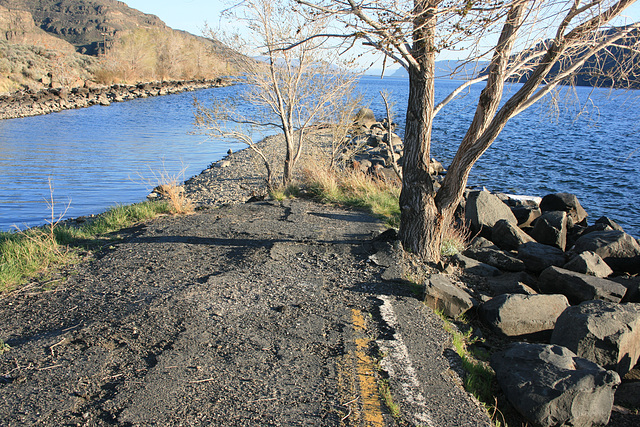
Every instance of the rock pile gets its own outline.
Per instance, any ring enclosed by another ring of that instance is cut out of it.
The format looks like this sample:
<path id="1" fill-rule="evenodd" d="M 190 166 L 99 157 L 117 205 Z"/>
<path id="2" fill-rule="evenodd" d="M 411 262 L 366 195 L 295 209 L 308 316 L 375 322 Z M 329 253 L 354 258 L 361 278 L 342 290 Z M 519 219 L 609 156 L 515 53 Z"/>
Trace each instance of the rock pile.
<path id="1" fill-rule="evenodd" d="M 440 273 L 430 276 L 425 291 L 427 304 L 453 317 L 473 310 L 485 327 L 515 343 L 494 354 L 491 363 L 501 387 L 512 405 L 535 426 L 552 426 L 565 424 L 589 426 L 606 424 L 612 409 L 614 394 L 621 381 L 636 365 L 640 354 L 640 244 L 611 219 L 604 217 L 589 226 L 586 213 L 575 195 L 564 193 L 550 194 L 541 199 L 495 194 L 484 190 L 466 192 L 464 218 L 476 237 L 463 253 L 454 256 L 449 260 L 463 269 L 462 280 L 467 284 L 459 286 L 451 275 Z M 472 290 L 467 283 L 476 283 Z"/>
<path id="2" fill-rule="evenodd" d="M 511 344 L 494 354 L 491 360 L 498 382 L 511 404 L 532 424 L 538 426 L 575 425 L 586 426 L 607 424 L 610 416 L 616 390 L 631 382 L 626 376 L 637 365 L 640 354 L 640 243 L 611 219 L 602 217 L 589 226 L 587 213 L 575 195 L 566 193 L 549 194 L 541 198 L 491 193 L 487 191 L 467 190 L 459 213 L 475 237 L 465 252 L 451 257 L 438 273 L 431 274 L 425 283 L 425 303 L 452 318 L 468 312 L 479 319 L 485 327 Z M 393 132 L 393 124 L 376 121 L 371 110 L 361 110 L 356 121 L 359 131 L 351 144 L 359 148 L 352 165 L 366 172 L 393 179 L 391 152 L 402 169 L 402 142 Z M 389 265 L 387 279 L 402 279 L 397 266 Z M 433 175 L 447 173 L 438 162 L 433 161 Z M 370 260 L 379 264 L 379 254 L 374 254 Z M 627 402 L 629 406 L 640 407 L 640 401 Z"/>
<path id="3" fill-rule="evenodd" d="M 82 108 L 97 105 L 109 105 L 113 102 L 120 102 L 133 99 L 164 95 L 197 90 L 206 88 L 223 86 L 231 84 L 221 79 L 204 80 L 174 81 L 168 81 L 148 83 L 142 83 L 135 85 L 116 84 L 111 86 L 93 85 L 86 87 L 78 87 L 70 89 L 64 88 L 53 88 L 37 91 L 26 90 L 13 93 L 9 95 L 0 96 L 0 119 L 7 119 L 34 116 L 70 109 Z"/>
<path id="4" fill-rule="evenodd" d="M 354 168 L 387 180 L 399 180 L 403 163 L 403 143 L 400 137 L 394 132 L 397 126 L 394 122 L 390 123 L 386 118 L 381 121 L 377 120 L 372 110 L 363 107 L 356 115 L 354 122 L 354 129 L 352 137 L 345 145 L 344 157 Z M 430 170 L 438 182 L 443 177 L 439 174 L 445 172 L 443 165 L 435 159 L 431 159 Z"/>

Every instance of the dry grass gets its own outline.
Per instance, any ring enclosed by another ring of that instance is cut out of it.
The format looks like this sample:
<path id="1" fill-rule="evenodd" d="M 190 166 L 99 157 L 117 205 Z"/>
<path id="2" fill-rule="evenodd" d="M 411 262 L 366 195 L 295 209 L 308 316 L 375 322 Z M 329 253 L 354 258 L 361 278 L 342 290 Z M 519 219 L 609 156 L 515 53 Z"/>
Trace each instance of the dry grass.
<path id="1" fill-rule="evenodd" d="M 159 195 L 161 199 L 167 201 L 171 213 L 183 215 L 193 213 L 195 209 L 195 205 L 186 195 L 182 184 L 186 166 L 176 173 L 171 173 L 167 171 L 164 162 L 162 169 L 158 171 L 149 168 L 150 173 L 150 177 L 144 177 L 139 174 L 141 181 L 149 187 L 154 189 L 152 191 Z"/>
<path id="2" fill-rule="evenodd" d="M 313 196 L 324 202 L 341 204 L 364 208 L 375 215 L 384 218 L 390 225 L 395 227 L 399 225 L 400 211 L 398 201 L 401 189 L 398 181 L 388 181 L 384 179 L 372 176 L 350 168 L 342 169 L 331 168 L 323 162 L 316 159 L 307 162 L 303 167 L 304 184 Z"/>
<path id="3" fill-rule="evenodd" d="M 441 249 L 441 256 L 452 256 L 462 252 L 468 247 L 471 236 L 471 232 L 467 226 L 463 223 L 459 223 L 454 221 L 450 222 L 443 227 Z"/>

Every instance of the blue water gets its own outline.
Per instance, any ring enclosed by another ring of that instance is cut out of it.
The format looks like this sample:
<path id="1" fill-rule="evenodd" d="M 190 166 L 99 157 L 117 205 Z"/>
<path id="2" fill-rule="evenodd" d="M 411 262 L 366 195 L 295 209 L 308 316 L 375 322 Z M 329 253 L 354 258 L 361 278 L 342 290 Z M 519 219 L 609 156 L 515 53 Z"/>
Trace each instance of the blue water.
<path id="1" fill-rule="evenodd" d="M 508 193 L 541 196 L 557 192 L 575 193 L 589 214 L 590 223 L 604 215 L 615 220 L 634 236 L 640 236 L 640 91 L 614 91 L 584 87 L 573 89 L 564 89 L 557 99 L 548 99 L 534 106 L 512 119 L 486 153 L 481 157 L 472 170 L 469 181 L 470 185 Z M 478 97 L 483 87 L 482 83 L 471 87 L 464 95 L 440 111 L 434 121 L 432 137 L 432 155 L 446 166 L 450 163 L 472 119 Z M 408 94 L 408 80 L 384 78 L 383 82 L 398 107 L 406 105 Z M 372 99 L 371 107 L 378 117 L 384 117 L 384 108 L 379 93 L 381 80 L 368 79 L 360 83 L 365 92 L 376 95 Z M 436 104 L 461 83 L 451 80 L 437 80 L 436 85 Z M 405 110 L 401 110 L 395 119 L 402 131 Z M 521 85 L 513 84 L 508 88 L 511 93 L 515 92 Z"/>
<path id="2" fill-rule="evenodd" d="M 54 185 L 55 210 L 60 215 L 68 204 L 67 217 L 75 217 L 103 211 L 113 205 L 141 201 L 155 184 L 153 171 L 165 171 L 170 175 L 178 175 L 184 167 L 184 179 L 197 174 L 225 154 L 228 149 L 239 150 L 242 145 L 228 141 L 207 140 L 206 136 L 193 134 L 193 92 L 57 113 L 44 116 L 0 121 L 0 230 L 43 224 L 48 217 L 49 177 Z M 575 95 L 564 94 L 558 114 L 547 103 L 536 106 L 513 119 L 472 171 L 469 184 L 486 187 L 491 190 L 542 196 L 549 193 L 562 191 L 576 193 L 593 221 L 603 215 L 613 218 L 635 236 L 640 236 L 640 118 L 637 91 L 625 92 L 578 88 Z M 472 116 L 481 85 L 475 85 L 462 97 L 441 111 L 434 121 L 432 155 L 446 165 L 450 162 Z M 387 90 L 395 103 L 396 121 L 402 134 L 409 81 L 403 79 L 364 77 L 358 85 L 378 118 L 385 116 L 379 90 Z M 196 94 L 202 101 L 214 97 L 234 97 L 240 87 L 202 90 Z M 437 83 L 437 98 L 441 99 L 460 82 L 440 79 Z M 580 109 L 590 93 L 593 101 Z M 249 114 L 252 106 L 244 106 Z"/>

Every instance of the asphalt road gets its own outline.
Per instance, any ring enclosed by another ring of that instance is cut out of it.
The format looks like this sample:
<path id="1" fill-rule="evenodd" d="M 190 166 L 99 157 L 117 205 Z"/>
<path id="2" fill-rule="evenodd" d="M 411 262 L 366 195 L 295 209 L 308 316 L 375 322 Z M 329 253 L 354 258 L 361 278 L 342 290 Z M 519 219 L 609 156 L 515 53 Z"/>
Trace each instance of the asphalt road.
<path id="1" fill-rule="evenodd" d="M 303 200 L 280 202 L 259 202 L 206 210 L 189 216 L 160 218 L 129 231 L 125 239 L 105 249 L 96 258 L 72 269 L 65 281 L 49 292 L 25 291 L 2 297 L 0 309 L 0 335 L 12 348 L 0 356 L 0 423 L 4 425 L 245 426 L 383 426 L 406 425 L 437 426 L 487 426 L 490 420 L 462 388 L 445 355 L 450 342 L 439 319 L 412 294 L 408 286 L 381 279 L 382 268 L 368 259 L 377 250 L 372 241 L 383 229 L 381 223 L 362 212 L 340 209 Z"/>

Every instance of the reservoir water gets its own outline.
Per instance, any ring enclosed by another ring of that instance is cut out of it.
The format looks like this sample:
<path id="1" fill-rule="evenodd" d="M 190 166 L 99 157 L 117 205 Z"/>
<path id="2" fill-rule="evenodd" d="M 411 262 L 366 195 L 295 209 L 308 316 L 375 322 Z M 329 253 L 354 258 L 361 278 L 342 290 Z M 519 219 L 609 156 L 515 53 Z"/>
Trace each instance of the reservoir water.
<path id="1" fill-rule="evenodd" d="M 49 180 L 52 184 L 56 213 L 61 214 L 68 205 L 66 217 L 74 217 L 101 212 L 114 205 L 142 201 L 155 183 L 154 175 L 162 171 L 174 176 L 184 169 L 183 179 L 195 175 L 226 154 L 228 149 L 239 150 L 245 146 L 229 141 L 209 140 L 203 135 L 193 134 L 193 92 L 55 113 L 36 117 L 0 121 L 0 231 L 42 224 L 50 216 L 46 200 L 50 199 Z M 640 234 L 640 92 L 577 88 L 522 113 L 511 120 L 499 137 L 472 170 L 469 184 L 503 192 L 541 196 L 554 192 L 570 192 L 577 195 L 593 221 L 603 215 L 613 218 L 635 237 Z M 446 165 L 451 161 L 471 119 L 482 85 L 475 85 L 463 96 L 441 111 L 434 121 L 432 155 Z M 401 135 L 408 90 L 406 79 L 363 77 L 357 86 L 380 120 L 384 115 L 379 90 L 387 90 L 396 106 L 396 117 Z M 205 101 L 212 97 L 233 97 L 242 86 L 201 90 L 194 95 Z M 437 96 L 440 100 L 461 82 L 440 79 L 437 83 Z M 245 106 L 247 115 L 251 113 L 251 106 Z"/>

